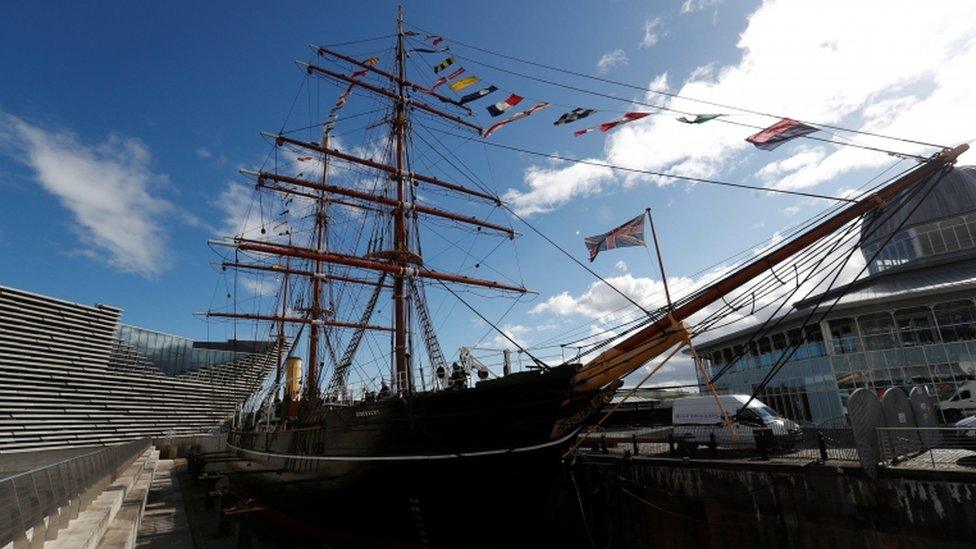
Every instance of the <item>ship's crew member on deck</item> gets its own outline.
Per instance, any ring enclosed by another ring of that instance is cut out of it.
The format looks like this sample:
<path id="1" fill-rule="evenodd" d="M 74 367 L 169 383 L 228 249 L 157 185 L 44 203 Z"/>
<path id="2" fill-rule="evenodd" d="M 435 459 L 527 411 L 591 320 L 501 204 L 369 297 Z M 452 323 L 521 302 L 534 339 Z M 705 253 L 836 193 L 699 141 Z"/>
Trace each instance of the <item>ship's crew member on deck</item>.
<path id="1" fill-rule="evenodd" d="M 381 386 L 378 395 L 378 399 L 384 399 L 390 397 L 390 389 L 383 379 L 381 382 Z"/>
<path id="2" fill-rule="evenodd" d="M 456 361 L 452 365 L 452 370 L 450 380 L 451 387 L 455 389 L 462 389 L 467 387 L 467 382 L 468 374 Z"/>

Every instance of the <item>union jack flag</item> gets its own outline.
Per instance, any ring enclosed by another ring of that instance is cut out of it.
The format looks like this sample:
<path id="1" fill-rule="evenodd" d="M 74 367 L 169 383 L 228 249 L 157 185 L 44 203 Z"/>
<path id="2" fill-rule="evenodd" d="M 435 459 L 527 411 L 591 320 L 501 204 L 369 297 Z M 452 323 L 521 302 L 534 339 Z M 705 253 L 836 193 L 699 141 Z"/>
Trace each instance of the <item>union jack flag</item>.
<path id="1" fill-rule="evenodd" d="M 623 247 L 642 246 L 646 245 L 644 236 L 645 232 L 644 227 L 645 216 L 643 213 L 618 227 L 606 233 L 585 238 L 585 244 L 589 252 L 590 262 L 594 261 L 600 251 L 608 250 Z"/>

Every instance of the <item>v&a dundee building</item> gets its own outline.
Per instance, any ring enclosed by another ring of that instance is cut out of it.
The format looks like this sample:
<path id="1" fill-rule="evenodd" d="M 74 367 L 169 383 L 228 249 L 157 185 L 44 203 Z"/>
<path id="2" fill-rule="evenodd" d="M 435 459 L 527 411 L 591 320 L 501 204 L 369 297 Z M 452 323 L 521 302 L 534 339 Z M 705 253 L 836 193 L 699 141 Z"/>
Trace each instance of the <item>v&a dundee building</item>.
<path id="1" fill-rule="evenodd" d="M 195 341 L 121 323 L 122 310 L 104 305 L 89 306 L 11 288 L 0 286 L 0 471 L 5 454 L 113 444 L 140 438 L 205 433 L 218 428 L 235 409 L 259 388 L 276 362 L 277 346 L 269 341 Z"/>
<path id="2" fill-rule="evenodd" d="M 758 397 L 789 419 L 829 426 L 845 422 L 847 398 L 856 388 L 873 388 L 880 394 L 889 387 L 924 386 L 937 402 L 944 421 L 952 421 L 976 411 L 976 166 L 956 168 L 926 194 L 924 190 L 885 214 L 883 210 L 863 222 L 859 251 L 869 263 L 868 273 L 851 287 L 822 293 L 794 304 L 796 308 L 772 329 L 758 337 L 754 329 L 736 332 L 697 346 L 714 376 L 737 356 L 743 357 L 714 382 L 719 392 L 752 394 L 791 342 L 800 342 L 796 351 Z M 837 301 L 820 323 L 803 325 L 812 309 L 819 308 L 811 319 L 818 319 Z"/>

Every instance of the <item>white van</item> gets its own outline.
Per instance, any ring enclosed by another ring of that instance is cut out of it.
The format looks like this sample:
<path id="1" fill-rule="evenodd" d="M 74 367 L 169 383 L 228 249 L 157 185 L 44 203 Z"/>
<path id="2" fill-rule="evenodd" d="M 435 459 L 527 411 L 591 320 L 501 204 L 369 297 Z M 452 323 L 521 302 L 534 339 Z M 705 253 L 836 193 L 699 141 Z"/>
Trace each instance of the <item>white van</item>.
<path id="1" fill-rule="evenodd" d="M 685 449 L 694 449 L 701 444 L 708 444 L 713 433 L 717 445 L 755 447 L 755 430 L 767 428 L 772 430 L 774 447 L 789 448 L 802 440 L 802 432 L 796 423 L 780 416 L 773 410 L 757 399 L 753 399 L 739 415 L 733 428 L 724 426 L 721 411 L 714 396 L 678 398 L 673 401 L 672 414 L 673 437 Z M 718 399 L 731 418 L 749 399 L 749 395 L 719 395 Z"/>
<path id="2" fill-rule="evenodd" d="M 940 401 L 938 405 L 947 420 L 951 422 L 973 414 L 976 410 L 976 382 L 971 381 L 959 385 L 949 398 Z"/>

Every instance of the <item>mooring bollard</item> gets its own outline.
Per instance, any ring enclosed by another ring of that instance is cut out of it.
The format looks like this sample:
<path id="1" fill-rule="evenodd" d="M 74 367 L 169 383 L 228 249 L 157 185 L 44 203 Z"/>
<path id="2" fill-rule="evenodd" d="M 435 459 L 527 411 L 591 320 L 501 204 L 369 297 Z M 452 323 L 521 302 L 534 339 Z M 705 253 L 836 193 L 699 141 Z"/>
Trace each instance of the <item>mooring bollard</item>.
<path id="1" fill-rule="evenodd" d="M 205 509 L 210 510 L 214 508 L 214 503 L 216 487 L 217 477 L 208 477 L 206 484 Z"/>
<path id="2" fill-rule="evenodd" d="M 824 434 L 820 430 L 817 433 L 817 439 L 820 456 L 821 463 L 825 463 L 828 459 L 828 455 L 827 451 L 826 442 Z"/>
<path id="3" fill-rule="evenodd" d="M 253 520 L 250 512 L 246 512 L 238 515 L 238 517 L 237 549 L 251 549 L 253 541 Z"/>
<path id="4" fill-rule="evenodd" d="M 224 496 L 222 494 L 217 496 L 218 521 L 217 528 L 217 537 L 225 536 L 229 534 L 231 529 L 231 519 L 225 512 L 224 506 L 225 500 Z"/>
<path id="5" fill-rule="evenodd" d="M 632 434 L 633 455 L 635 456 L 639 454 L 639 448 L 636 433 Z"/>
<path id="6" fill-rule="evenodd" d="M 772 432 L 767 429 L 758 429 L 754 431 L 756 444 L 760 454 L 760 458 L 763 460 L 768 460 L 769 442 L 767 435 Z"/>
<path id="7" fill-rule="evenodd" d="M 603 454 L 607 454 L 608 452 L 608 448 L 606 436 L 605 434 L 601 434 L 600 444 L 601 446 L 601 450 Z"/>

